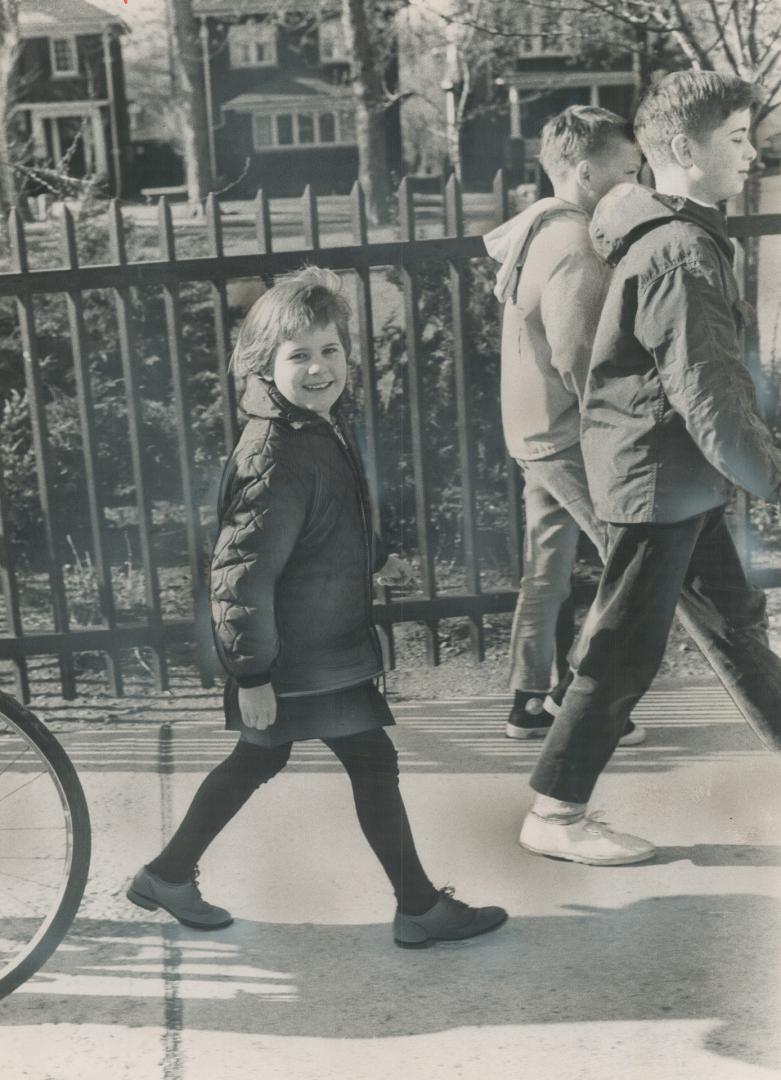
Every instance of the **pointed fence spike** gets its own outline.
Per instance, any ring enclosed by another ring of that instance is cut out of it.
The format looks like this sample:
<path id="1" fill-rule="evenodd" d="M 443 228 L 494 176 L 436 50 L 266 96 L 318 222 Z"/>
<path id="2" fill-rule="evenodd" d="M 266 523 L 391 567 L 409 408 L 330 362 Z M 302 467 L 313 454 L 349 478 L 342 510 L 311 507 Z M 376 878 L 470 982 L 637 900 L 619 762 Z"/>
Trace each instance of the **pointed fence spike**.
<path id="1" fill-rule="evenodd" d="M 74 218 L 67 206 L 63 206 L 60 230 L 62 250 L 66 261 L 66 265 L 68 269 L 78 269 L 79 263 Z"/>
<path id="2" fill-rule="evenodd" d="M 353 237 L 356 243 L 363 244 L 368 243 L 368 231 L 365 194 L 361 182 L 356 180 L 352 187 L 350 196 L 351 214 Z"/>
<path id="3" fill-rule="evenodd" d="M 13 208 L 9 214 L 9 235 L 11 244 L 12 264 L 15 271 L 26 272 L 29 268 L 26 238 L 23 221 L 17 208 Z"/>
<path id="4" fill-rule="evenodd" d="M 398 194 L 401 235 L 401 239 L 415 240 L 415 215 L 413 190 L 408 177 L 403 177 L 399 185 Z"/>
<path id="5" fill-rule="evenodd" d="M 496 174 L 492 185 L 495 205 L 495 210 L 500 222 L 506 221 L 510 217 L 509 199 L 509 195 L 506 170 L 501 166 Z"/>
<path id="6" fill-rule="evenodd" d="M 170 261 L 175 261 L 176 256 L 175 249 L 175 240 L 171 208 L 170 204 L 165 196 L 161 196 L 158 202 L 158 221 L 159 243 L 161 258 Z"/>
<path id="7" fill-rule="evenodd" d="M 459 238 L 463 236 L 464 230 L 463 204 L 461 184 L 454 172 L 449 178 L 445 188 L 446 216 L 449 229 L 455 237 Z"/>
<path id="8" fill-rule="evenodd" d="M 127 262 L 127 257 L 123 219 L 118 198 L 112 198 L 109 203 L 109 231 L 112 254 L 115 261 L 123 265 Z"/>
<path id="9" fill-rule="evenodd" d="M 255 210 L 256 236 L 259 250 L 261 254 L 270 254 L 273 249 L 273 240 L 271 224 L 270 202 L 266 197 L 263 189 L 258 189 L 255 200 Z"/>
<path id="10" fill-rule="evenodd" d="M 205 203 L 206 207 L 207 228 L 211 252 L 212 256 L 223 257 L 223 238 L 220 205 L 216 195 L 212 192 L 207 195 Z"/>
<path id="11" fill-rule="evenodd" d="M 316 197 L 310 184 L 307 184 L 302 195 L 302 207 L 304 242 L 304 246 L 315 250 L 320 247 L 319 226 L 318 214 Z"/>

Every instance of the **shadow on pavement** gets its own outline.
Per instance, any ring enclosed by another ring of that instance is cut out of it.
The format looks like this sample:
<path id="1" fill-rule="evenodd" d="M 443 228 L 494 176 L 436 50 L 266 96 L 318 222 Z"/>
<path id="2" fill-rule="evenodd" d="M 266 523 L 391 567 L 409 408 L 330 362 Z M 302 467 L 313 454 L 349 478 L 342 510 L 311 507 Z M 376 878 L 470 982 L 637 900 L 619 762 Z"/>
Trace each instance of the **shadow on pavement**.
<path id="1" fill-rule="evenodd" d="M 680 895 L 645 899 L 617 909 L 571 905 L 544 917 L 514 917 L 498 932 L 461 944 L 408 953 L 392 946 L 389 925 L 289 925 L 244 921 L 207 936 L 168 922 L 128 923 L 110 920 L 80 920 L 44 972 L 1 1005 L 0 1025 L 39 1024 L 45 1009 L 47 1020 L 145 1026 L 178 1024 L 182 1029 L 321 1038 L 376 1038 L 418 1035 L 467 1026 L 591 1022 L 708 1020 L 713 1025 L 706 1039 L 707 1050 L 744 1062 L 771 1067 L 781 1062 L 781 1033 L 778 1022 L 781 998 L 777 959 L 781 928 L 781 903 L 763 896 L 731 895 Z"/>
<path id="2" fill-rule="evenodd" d="M 686 861 L 698 866 L 712 866 L 725 867 L 748 866 L 781 867 L 781 847 L 766 845 L 720 844 L 695 844 L 688 846 L 670 846 L 657 848 L 656 858 L 648 866 Z"/>

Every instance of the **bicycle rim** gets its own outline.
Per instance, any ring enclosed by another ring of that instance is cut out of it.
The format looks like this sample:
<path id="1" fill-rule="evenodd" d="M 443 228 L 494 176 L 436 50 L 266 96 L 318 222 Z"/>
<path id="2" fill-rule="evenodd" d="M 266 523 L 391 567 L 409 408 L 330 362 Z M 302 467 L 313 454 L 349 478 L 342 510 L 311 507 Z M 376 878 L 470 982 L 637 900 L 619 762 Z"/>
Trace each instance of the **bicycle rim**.
<path id="1" fill-rule="evenodd" d="M 14 699 L 0 691 L 0 997 L 5 996 L 34 974 L 55 950 L 69 928 L 80 903 L 88 876 L 91 840 L 88 809 L 80 781 L 64 749 L 42 722 Z"/>

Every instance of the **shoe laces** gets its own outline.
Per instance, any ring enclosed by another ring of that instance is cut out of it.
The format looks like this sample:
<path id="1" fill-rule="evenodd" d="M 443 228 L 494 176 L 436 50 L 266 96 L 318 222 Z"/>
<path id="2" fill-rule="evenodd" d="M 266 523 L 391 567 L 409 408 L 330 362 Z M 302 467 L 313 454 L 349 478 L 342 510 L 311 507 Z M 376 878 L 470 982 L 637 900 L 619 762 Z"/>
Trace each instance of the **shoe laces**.
<path id="1" fill-rule="evenodd" d="M 468 910 L 469 905 L 462 901 L 456 899 L 454 895 L 455 891 L 454 887 L 450 885 L 445 885 L 444 887 L 438 890 L 441 896 L 448 898 L 454 906 L 455 906 L 460 910 Z"/>
<path id="2" fill-rule="evenodd" d="M 615 833 L 604 819 L 606 813 L 600 809 L 587 814 L 582 820 L 584 830 L 596 835 L 614 835 Z"/>
<path id="3" fill-rule="evenodd" d="M 197 863 L 193 870 L 191 881 L 196 893 L 198 898 L 202 899 L 199 882 L 200 874 L 200 870 Z"/>

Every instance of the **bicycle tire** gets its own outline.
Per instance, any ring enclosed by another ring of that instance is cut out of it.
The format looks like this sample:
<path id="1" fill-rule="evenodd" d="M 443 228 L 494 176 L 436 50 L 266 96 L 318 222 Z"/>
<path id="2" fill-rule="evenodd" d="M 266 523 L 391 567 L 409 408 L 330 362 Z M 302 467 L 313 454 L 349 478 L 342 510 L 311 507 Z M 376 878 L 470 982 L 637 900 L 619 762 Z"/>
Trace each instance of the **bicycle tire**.
<path id="1" fill-rule="evenodd" d="M 57 899 L 29 942 L 0 972 L 0 998 L 7 996 L 39 970 L 56 949 L 69 929 L 80 905 L 88 877 L 91 853 L 91 827 L 88 807 L 81 783 L 74 767 L 63 747 L 40 719 L 11 696 L 0 690 L 0 716 L 35 752 L 53 781 L 63 809 L 66 843 L 65 872 Z"/>

